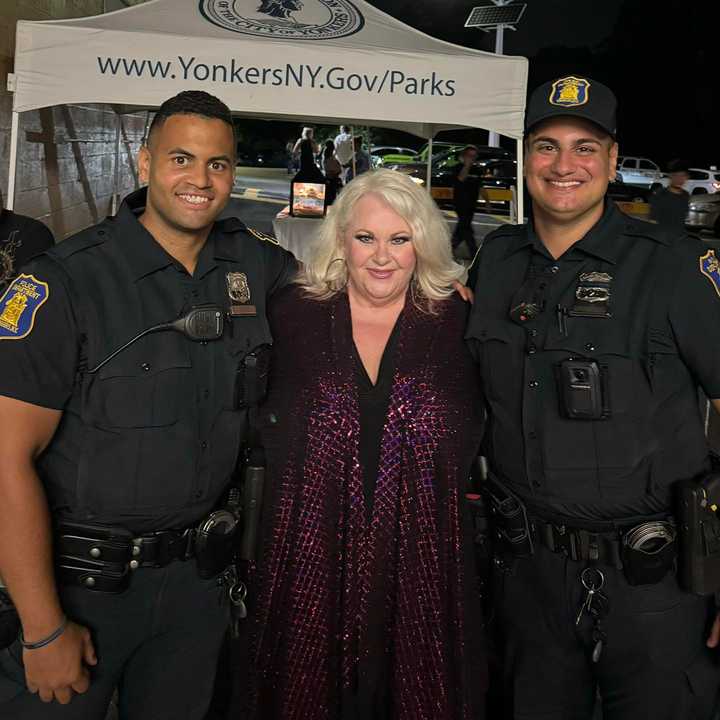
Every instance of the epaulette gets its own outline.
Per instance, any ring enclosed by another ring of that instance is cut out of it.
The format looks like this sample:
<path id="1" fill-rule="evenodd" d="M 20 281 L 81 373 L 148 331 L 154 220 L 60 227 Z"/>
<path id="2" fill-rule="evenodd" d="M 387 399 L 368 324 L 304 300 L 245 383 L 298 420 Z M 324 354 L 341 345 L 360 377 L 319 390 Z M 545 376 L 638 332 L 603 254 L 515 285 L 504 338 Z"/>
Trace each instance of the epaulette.
<path id="1" fill-rule="evenodd" d="M 524 236 L 527 231 L 527 224 L 521 224 L 519 225 L 510 223 L 506 223 L 499 226 L 490 232 L 484 239 L 483 244 L 487 243 L 490 240 L 500 237 L 506 238 L 511 237 L 517 237 Z"/>
<path id="2" fill-rule="evenodd" d="M 280 242 L 274 237 L 270 235 L 257 230 L 248 226 L 244 226 L 246 231 L 257 239 L 263 241 L 269 242 L 279 246 Z"/>
<path id="3" fill-rule="evenodd" d="M 624 234 L 633 237 L 644 237 L 655 241 L 665 245 L 669 245 L 673 243 L 675 238 L 666 228 L 658 224 L 649 222 L 635 217 L 627 216 L 624 219 Z"/>
<path id="4" fill-rule="evenodd" d="M 61 241 L 47 251 L 47 254 L 53 256 L 58 259 L 65 259 L 76 253 L 101 244 L 107 241 L 111 236 L 104 223 L 97 225 L 82 231 L 66 239 Z"/>

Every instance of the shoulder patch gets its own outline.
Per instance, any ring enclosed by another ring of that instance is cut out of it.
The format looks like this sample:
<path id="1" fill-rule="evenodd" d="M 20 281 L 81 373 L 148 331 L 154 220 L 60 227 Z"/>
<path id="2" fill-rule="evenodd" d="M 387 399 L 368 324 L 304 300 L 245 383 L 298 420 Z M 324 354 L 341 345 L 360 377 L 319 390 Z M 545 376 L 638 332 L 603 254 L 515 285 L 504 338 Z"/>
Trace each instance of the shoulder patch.
<path id="1" fill-rule="evenodd" d="M 33 328 L 37 312 L 49 297 L 49 287 L 47 283 L 37 279 L 33 275 L 21 274 L 10 285 L 0 299 L 0 340 L 12 340 L 21 339 L 29 335 Z"/>
<path id="2" fill-rule="evenodd" d="M 252 235 L 259 240 L 269 242 L 279 246 L 280 244 L 278 240 L 272 236 L 259 231 L 246 225 L 246 230 Z"/>
<path id="3" fill-rule="evenodd" d="M 709 279 L 719 297 L 720 297 L 720 263 L 716 257 L 714 249 L 710 249 L 703 255 L 699 257 L 700 272 Z"/>

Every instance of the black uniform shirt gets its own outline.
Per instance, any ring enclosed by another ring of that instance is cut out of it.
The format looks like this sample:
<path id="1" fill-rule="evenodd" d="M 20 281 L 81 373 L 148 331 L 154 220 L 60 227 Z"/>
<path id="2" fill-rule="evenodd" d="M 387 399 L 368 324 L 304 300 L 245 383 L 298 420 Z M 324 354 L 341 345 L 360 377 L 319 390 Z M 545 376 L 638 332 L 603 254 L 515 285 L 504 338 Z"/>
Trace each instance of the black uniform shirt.
<path id="1" fill-rule="evenodd" d="M 266 298 L 289 281 L 296 270 L 296 260 L 272 241 L 257 236 L 234 217 L 216 223 L 200 253 L 192 276 L 155 241 L 136 217 L 145 205 L 144 190 L 127 197 L 117 216 L 64 241 L 29 264 L 8 294 L 20 299 L 0 306 L 0 393 L 34 404 L 64 410 L 60 427 L 37 465 L 54 511 L 76 519 L 120 525 L 136 532 L 189 526 L 215 506 L 235 467 L 247 416 L 236 400 L 236 383 L 241 362 L 247 351 L 271 340 L 265 314 Z M 93 374 L 86 372 L 144 329 L 176 319 L 195 305 L 217 304 L 227 313 L 231 304 L 228 287 L 228 273 L 243 273 L 257 316 L 228 318 L 221 340 L 195 343 L 175 331 L 146 335 Z"/>
<path id="2" fill-rule="evenodd" d="M 689 201 L 689 193 L 683 189 L 680 193 L 676 193 L 667 188 L 663 188 L 652 196 L 650 200 L 650 204 L 651 218 L 671 232 L 680 233 L 684 233 L 685 225 L 685 221 L 688 213 Z"/>
<path id="3" fill-rule="evenodd" d="M 17 274 L 22 265 L 36 255 L 48 249 L 54 245 L 54 239 L 50 230 L 41 222 L 5 209 L 0 209 L 0 295 L 5 290 L 10 282 Z"/>
<path id="4" fill-rule="evenodd" d="M 466 335 L 479 365 L 490 414 L 487 452 L 493 469 L 532 506 L 570 518 L 613 519 L 665 511 L 669 507 L 671 482 L 701 473 L 708 459 L 696 388 L 699 383 L 710 398 L 720 397 L 720 334 L 714 331 L 720 324 L 720 273 L 714 270 L 714 280 L 702 273 L 699 266 L 714 259 L 700 241 L 672 238 L 656 226 L 626 217 L 610 203 L 598 224 L 559 259 L 554 260 L 529 226 L 506 226 L 487 237 L 478 260 L 475 299 Z M 568 419 L 560 411 L 557 365 L 568 358 L 594 359 L 602 369 L 610 418 L 597 420 Z M 572 317 L 556 309 L 573 309 L 580 273 L 601 272 L 611 275 L 609 317 Z M 534 274 L 536 293 L 544 302 L 544 309 L 536 318 L 519 325 L 508 317 L 530 272 Z"/>

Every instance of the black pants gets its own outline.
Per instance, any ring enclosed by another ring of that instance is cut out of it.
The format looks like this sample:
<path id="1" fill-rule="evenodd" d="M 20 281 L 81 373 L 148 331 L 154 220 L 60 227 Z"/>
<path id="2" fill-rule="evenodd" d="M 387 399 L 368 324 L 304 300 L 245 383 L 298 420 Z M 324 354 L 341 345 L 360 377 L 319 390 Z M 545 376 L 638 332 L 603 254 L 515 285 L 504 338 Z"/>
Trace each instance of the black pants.
<path id="1" fill-rule="evenodd" d="M 603 720 L 710 720 L 720 680 L 716 654 L 704 645 L 713 615 L 708 600 L 682 592 L 671 573 L 658 585 L 633 587 L 627 583 L 621 570 L 600 566 L 606 578 L 603 591 L 609 599 L 609 613 L 603 623 L 608 638 L 597 665 L 590 660 L 592 622 L 586 613 L 577 627 L 576 618 L 585 595 L 578 576 L 587 563 L 571 561 L 540 546 L 534 557 L 517 561 L 513 572 L 495 571 L 493 628 L 499 632 L 501 653 L 503 657 L 503 718 L 546 720 L 590 720 L 598 692 L 602 700 Z"/>
<path id="2" fill-rule="evenodd" d="M 470 253 L 472 259 L 477 251 L 477 246 L 472 225 L 474 214 L 474 208 L 468 208 L 456 207 L 457 219 L 457 223 L 452 238 L 452 246 L 455 250 L 464 240 Z"/>
<path id="3" fill-rule="evenodd" d="M 91 669 L 91 686 L 85 694 L 74 696 L 70 704 L 63 706 L 55 702 L 47 704 L 26 690 L 19 643 L 0 651 L 0 718 L 12 720 L 104 720 L 113 691 L 117 686 L 119 694 L 119 713 L 121 720 L 202 720 L 211 699 L 218 653 L 228 622 L 228 606 L 219 604 L 219 590 L 215 580 L 201 580 L 197 575 L 194 561 L 174 562 L 162 569 L 142 568 L 134 573 L 129 590 L 117 595 L 97 593 L 78 587 L 64 588 L 61 592 L 62 605 L 68 617 L 90 629 L 98 658 L 97 666 Z"/>

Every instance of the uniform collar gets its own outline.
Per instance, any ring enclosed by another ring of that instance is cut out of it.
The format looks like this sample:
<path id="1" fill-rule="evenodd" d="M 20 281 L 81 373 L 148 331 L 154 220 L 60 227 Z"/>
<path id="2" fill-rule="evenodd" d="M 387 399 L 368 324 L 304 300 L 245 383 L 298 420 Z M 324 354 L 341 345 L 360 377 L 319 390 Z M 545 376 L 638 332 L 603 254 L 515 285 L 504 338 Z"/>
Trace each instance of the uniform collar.
<path id="1" fill-rule="evenodd" d="M 171 265 L 178 265 L 177 261 L 168 254 L 139 221 L 139 217 L 145 209 L 148 188 L 143 188 L 126 196 L 116 216 L 109 220 L 117 236 L 122 238 L 123 243 L 128 245 L 130 250 L 125 256 L 135 280 L 139 279 Z M 246 229 L 244 225 L 237 217 L 216 221 L 200 253 L 194 277 L 199 279 L 217 266 L 212 260 L 239 260 L 240 244 L 233 238 L 233 233 Z"/>
<path id="2" fill-rule="evenodd" d="M 625 217 L 617 208 L 613 201 L 606 199 L 603 215 L 584 237 L 569 248 L 565 255 L 577 251 L 595 257 L 612 264 L 616 263 L 623 242 L 622 237 L 626 226 Z M 506 253 L 506 257 L 528 246 L 532 246 L 537 252 L 549 256 L 547 249 L 536 234 L 531 220 L 525 228 L 525 232 L 516 234 L 510 242 Z"/>

